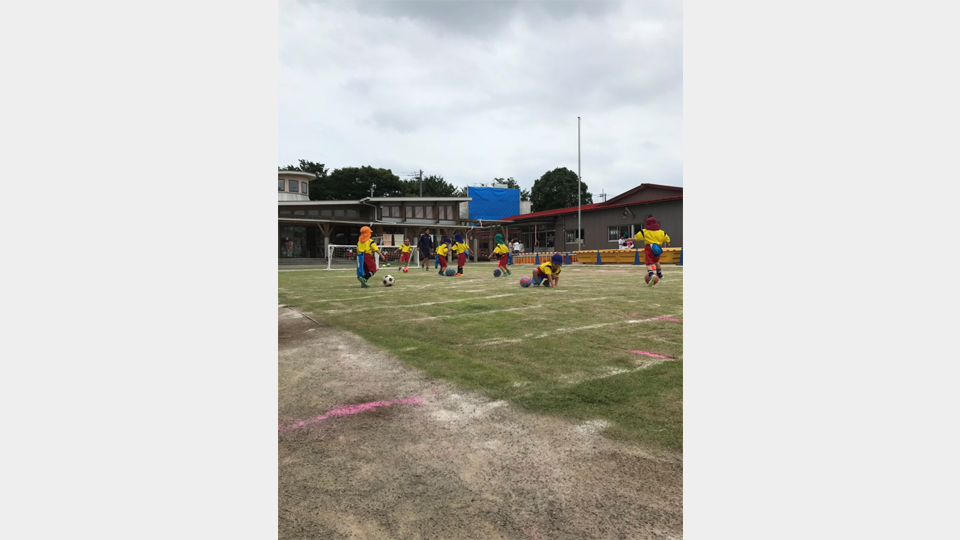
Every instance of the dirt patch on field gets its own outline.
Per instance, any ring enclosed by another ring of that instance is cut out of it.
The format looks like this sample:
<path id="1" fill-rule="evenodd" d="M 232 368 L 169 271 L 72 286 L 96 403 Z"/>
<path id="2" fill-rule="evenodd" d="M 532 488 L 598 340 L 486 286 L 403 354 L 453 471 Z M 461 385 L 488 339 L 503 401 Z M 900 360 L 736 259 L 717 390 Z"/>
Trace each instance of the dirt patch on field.
<path id="1" fill-rule="evenodd" d="M 682 538 L 682 456 L 621 443 L 603 437 L 604 421 L 573 423 L 526 413 L 508 404 L 467 393 L 408 368 L 355 335 L 318 323 L 289 308 L 279 307 L 279 538 L 429 539 L 492 538 L 503 539 Z"/>

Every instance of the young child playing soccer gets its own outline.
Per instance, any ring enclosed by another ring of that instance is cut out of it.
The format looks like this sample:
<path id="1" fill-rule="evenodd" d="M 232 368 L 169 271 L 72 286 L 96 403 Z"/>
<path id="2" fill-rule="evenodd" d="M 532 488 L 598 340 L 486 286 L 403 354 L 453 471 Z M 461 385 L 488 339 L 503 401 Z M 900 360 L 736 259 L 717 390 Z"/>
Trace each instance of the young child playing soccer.
<path id="1" fill-rule="evenodd" d="M 546 277 L 547 281 L 544 285 L 547 287 L 558 287 L 559 275 L 561 271 L 563 262 L 563 256 L 557 253 L 552 256 L 550 261 L 544 263 L 533 269 L 533 284 L 535 287 L 539 286 Z"/>
<path id="2" fill-rule="evenodd" d="M 654 244 L 659 244 L 661 248 L 669 246 L 670 238 L 664 231 L 660 230 L 660 226 L 656 218 L 649 216 L 645 222 L 645 228 L 635 235 L 635 241 L 644 243 L 644 254 L 645 264 L 648 268 L 647 283 L 649 287 L 659 282 L 663 277 L 661 270 L 660 256 L 655 256 L 651 247 Z"/>
<path id="3" fill-rule="evenodd" d="M 401 254 L 399 260 L 401 265 L 408 269 L 410 260 L 411 253 L 413 248 L 408 237 L 404 239 L 404 244 L 399 247 Z"/>
<path id="4" fill-rule="evenodd" d="M 357 246 L 357 276 L 362 288 L 369 288 L 368 281 L 377 271 L 377 267 L 374 254 L 380 251 L 376 243 L 371 240 L 372 231 L 370 227 L 365 226 L 361 228 L 359 240 Z"/>
<path id="5" fill-rule="evenodd" d="M 463 242 L 463 239 L 460 233 L 455 233 L 455 240 L 456 242 L 453 249 L 457 255 L 458 266 L 457 275 L 463 275 L 463 271 L 467 256 L 469 253 L 469 248 L 467 244 Z"/>
<path id="6" fill-rule="evenodd" d="M 510 277 L 511 273 L 508 268 L 509 256 L 509 248 L 504 242 L 502 234 L 495 235 L 496 245 L 490 257 L 490 260 L 499 256 L 498 269 L 504 274 Z"/>
<path id="7" fill-rule="evenodd" d="M 451 242 L 449 238 L 445 238 L 442 243 L 438 245 L 436 251 L 440 266 L 439 275 L 441 276 L 445 275 L 445 271 L 447 267 L 447 257 L 450 248 Z"/>

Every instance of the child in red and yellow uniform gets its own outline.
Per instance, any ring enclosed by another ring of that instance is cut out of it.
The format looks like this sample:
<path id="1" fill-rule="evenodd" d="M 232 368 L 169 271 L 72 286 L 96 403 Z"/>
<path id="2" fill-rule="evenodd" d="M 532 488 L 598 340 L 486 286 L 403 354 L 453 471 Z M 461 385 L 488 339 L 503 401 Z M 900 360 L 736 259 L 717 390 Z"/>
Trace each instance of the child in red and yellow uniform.
<path id="1" fill-rule="evenodd" d="M 445 238 L 443 243 L 439 244 L 436 250 L 437 255 L 440 267 L 439 275 L 443 276 L 447 267 L 447 258 L 449 251 L 451 243 L 450 238 Z"/>
<path id="2" fill-rule="evenodd" d="M 559 275 L 561 271 L 563 262 L 563 256 L 558 253 L 552 256 L 551 260 L 534 268 L 533 273 L 533 284 L 536 288 L 546 277 L 547 281 L 544 285 L 548 287 L 558 287 Z"/>
<path id="3" fill-rule="evenodd" d="M 507 267 L 509 260 L 509 249 L 504 242 L 502 234 L 497 234 L 495 238 L 496 242 L 496 246 L 493 251 L 490 257 L 491 260 L 499 256 L 498 270 L 499 268 L 502 273 L 508 276 L 512 274 Z"/>
<path id="4" fill-rule="evenodd" d="M 357 247 L 357 276 L 362 288 L 369 288 L 367 281 L 377 272 L 377 267 L 374 253 L 380 252 L 378 246 L 371 240 L 372 230 L 367 225 L 361 228 L 359 240 Z"/>
<path id="5" fill-rule="evenodd" d="M 401 264 L 406 263 L 404 266 L 408 268 L 409 267 L 410 255 L 413 249 L 408 238 L 404 238 L 404 244 L 400 246 L 400 250 L 401 254 L 399 259 Z"/>
<path id="6" fill-rule="evenodd" d="M 660 261 L 660 256 L 654 255 L 651 245 L 658 244 L 663 248 L 669 246 L 670 238 L 665 232 L 661 230 L 658 221 L 652 216 L 646 219 L 645 224 L 645 228 L 635 235 L 635 240 L 644 244 L 644 257 L 648 270 L 647 285 L 651 286 L 655 284 L 663 278 Z M 654 270 L 656 273 L 656 278 L 654 278 Z"/>
<path id="7" fill-rule="evenodd" d="M 467 244 L 463 242 L 463 239 L 460 233 L 455 233 L 455 238 L 456 242 L 454 246 L 454 249 L 457 254 L 458 266 L 457 274 L 462 275 L 467 256 L 469 252 L 469 248 Z"/>

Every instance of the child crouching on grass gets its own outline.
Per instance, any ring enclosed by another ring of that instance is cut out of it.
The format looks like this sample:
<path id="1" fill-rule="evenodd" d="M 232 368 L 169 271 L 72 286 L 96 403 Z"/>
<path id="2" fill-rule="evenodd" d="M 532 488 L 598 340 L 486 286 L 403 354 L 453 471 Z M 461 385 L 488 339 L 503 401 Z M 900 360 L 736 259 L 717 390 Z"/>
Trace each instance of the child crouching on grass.
<path id="1" fill-rule="evenodd" d="M 496 245 L 490 257 L 491 260 L 499 256 L 498 270 L 499 268 L 503 274 L 509 276 L 511 273 L 508 268 L 509 256 L 509 249 L 504 242 L 502 234 L 495 235 Z"/>
<path id="2" fill-rule="evenodd" d="M 561 271 L 563 262 L 563 256 L 557 252 L 551 258 L 551 260 L 533 269 L 533 284 L 536 288 L 546 277 L 545 287 L 558 287 L 559 275 Z"/>
<path id="3" fill-rule="evenodd" d="M 361 228 L 359 240 L 357 246 L 357 276 L 362 288 L 369 288 L 368 281 L 377 271 L 377 267 L 374 254 L 380 251 L 377 245 L 371 239 L 372 231 L 370 227 L 365 226 Z"/>

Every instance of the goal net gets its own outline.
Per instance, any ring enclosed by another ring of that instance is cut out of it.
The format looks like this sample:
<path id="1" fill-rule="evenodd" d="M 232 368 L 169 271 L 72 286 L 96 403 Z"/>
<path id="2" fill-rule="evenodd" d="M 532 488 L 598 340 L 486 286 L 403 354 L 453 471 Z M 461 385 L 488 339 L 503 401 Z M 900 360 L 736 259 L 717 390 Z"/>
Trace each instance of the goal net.
<path id="1" fill-rule="evenodd" d="M 357 260 L 356 245 L 328 245 L 327 250 L 327 270 L 332 270 L 336 269 L 343 270 L 356 268 L 357 264 Z M 401 252 L 399 246 L 379 246 L 378 242 L 378 246 L 383 256 L 375 253 L 375 258 L 378 268 L 383 267 L 397 267 L 401 266 L 400 259 Z M 420 262 L 418 249 L 411 249 L 411 258 L 409 266 L 414 267 L 419 266 Z"/>

